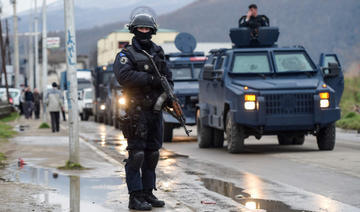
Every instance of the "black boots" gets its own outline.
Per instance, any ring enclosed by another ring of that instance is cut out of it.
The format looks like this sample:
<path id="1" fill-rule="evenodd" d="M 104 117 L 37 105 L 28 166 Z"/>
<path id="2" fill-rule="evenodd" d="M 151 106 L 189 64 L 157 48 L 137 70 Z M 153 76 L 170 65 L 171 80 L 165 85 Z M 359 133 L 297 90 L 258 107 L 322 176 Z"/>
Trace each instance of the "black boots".
<path id="1" fill-rule="evenodd" d="M 144 196 L 142 192 L 140 191 L 134 191 L 136 192 L 132 192 L 130 195 L 128 208 L 131 209 L 142 211 L 145 211 L 152 210 L 152 205 L 147 202 L 144 198 Z"/>
<path id="2" fill-rule="evenodd" d="M 145 200 L 153 206 L 151 207 L 164 207 L 165 203 L 164 201 L 160 200 L 158 200 L 156 196 L 152 193 L 152 190 L 146 190 L 143 192 L 144 198 Z"/>

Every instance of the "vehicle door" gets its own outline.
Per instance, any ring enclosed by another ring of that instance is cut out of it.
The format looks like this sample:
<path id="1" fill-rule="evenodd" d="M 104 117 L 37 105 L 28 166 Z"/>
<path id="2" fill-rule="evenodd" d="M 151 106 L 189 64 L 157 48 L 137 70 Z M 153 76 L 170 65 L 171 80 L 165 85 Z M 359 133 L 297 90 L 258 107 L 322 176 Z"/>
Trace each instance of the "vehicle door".
<path id="1" fill-rule="evenodd" d="M 213 118 L 214 126 L 218 128 L 223 128 L 223 121 L 224 100 L 225 102 L 224 95 L 224 84 L 223 80 L 224 70 L 226 62 L 227 57 L 225 55 L 221 55 L 218 60 L 219 60 L 215 67 L 213 80 L 212 84 L 214 89 L 213 96 L 214 101 L 215 109 L 213 116 Z"/>
<path id="2" fill-rule="evenodd" d="M 205 65 L 203 71 L 201 72 L 201 76 L 199 82 L 199 101 L 201 105 L 199 106 L 204 107 L 206 107 L 208 117 L 213 117 L 211 116 L 216 113 L 215 94 L 214 96 L 215 88 L 214 90 L 215 87 L 213 83 L 214 82 L 214 78 L 215 68 L 218 61 L 218 57 L 214 55 L 210 56 L 208 61 Z M 211 118 L 209 118 L 209 125 L 213 127 L 213 122 Z M 204 109 L 206 108 L 201 108 Z"/>
<path id="3" fill-rule="evenodd" d="M 341 65 L 338 58 L 336 54 L 326 54 L 322 53 L 320 57 L 319 65 L 322 71 L 324 79 L 324 82 L 333 89 L 335 90 L 335 101 L 337 106 L 339 105 L 344 89 L 344 77 Z"/>

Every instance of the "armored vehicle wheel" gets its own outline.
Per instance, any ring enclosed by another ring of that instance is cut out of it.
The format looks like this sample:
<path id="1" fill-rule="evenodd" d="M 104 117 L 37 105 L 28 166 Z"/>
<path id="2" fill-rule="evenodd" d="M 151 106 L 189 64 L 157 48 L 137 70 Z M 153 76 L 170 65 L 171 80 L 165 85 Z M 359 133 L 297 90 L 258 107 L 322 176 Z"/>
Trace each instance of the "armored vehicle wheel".
<path id="1" fill-rule="evenodd" d="M 278 136 L 278 141 L 279 145 L 291 145 L 292 143 L 292 138 L 286 135 L 278 135 L 277 138 Z"/>
<path id="2" fill-rule="evenodd" d="M 200 119 L 200 112 L 198 109 L 197 114 L 197 139 L 199 148 L 208 148 L 212 146 L 213 137 L 214 131 L 213 129 L 203 124 Z"/>
<path id="3" fill-rule="evenodd" d="M 305 135 L 301 135 L 299 136 L 295 136 L 293 139 L 293 145 L 303 145 L 305 140 Z"/>
<path id="4" fill-rule="evenodd" d="M 213 143 L 213 147 L 218 148 L 222 148 L 224 143 L 224 131 L 222 130 L 214 129 Z"/>
<path id="5" fill-rule="evenodd" d="M 233 119 L 231 112 L 228 112 L 226 116 L 226 131 L 227 141 L 228 143 L 227 148 L 229 153 L 239 153 L 244 151 L 244 145 L 245 133 L 243 127 L 236 123 L 235 122 Z"/>
<path id="6" fill-rule="evenodd" d="M 334 149 L 336 136 L 336 131 L 335 124 L 333 123 L 329 125 L 319 130 L 319 131 L 316 137 L 317 137 L 317 142 L 319 150 L 330 151 Z"/>
<path id="7" fill-rule="evenodd" d="M 305 140 L 305 136 L 303 135 L 298 135 L 284 134 L 280 134 L 279 133 L 278 138 L 279 145 L 303 145 L 303 144 Z"/>
<path id="8" fill-rule="evenodd" d="M 173 128 L 172 124 L 168 124 L 164 123 L 163 141 L 166 142 L 172 142 L 173 136 Z"/>

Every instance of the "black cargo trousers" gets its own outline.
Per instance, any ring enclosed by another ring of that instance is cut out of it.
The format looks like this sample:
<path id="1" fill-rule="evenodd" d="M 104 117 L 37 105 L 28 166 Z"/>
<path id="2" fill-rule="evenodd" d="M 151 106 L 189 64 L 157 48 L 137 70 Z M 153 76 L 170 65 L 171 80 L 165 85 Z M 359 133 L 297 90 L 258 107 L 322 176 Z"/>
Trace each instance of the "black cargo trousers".
<path id="1" fill-rule="evenodd" d="M 126 161 L 125 169 L 126 175 L 126 180 L 129 193 L 136 191 L 156 189 L 156 175 L 155 171 L 159 158 L 159 150 L 162 146 L 163 136 L 163 126 L 162 113 L 149 110 L 144 110 L 142 109 L 128 114 L 131 120 L 132 133 L 123 136 L 127 137 L 129 157 Z"/>

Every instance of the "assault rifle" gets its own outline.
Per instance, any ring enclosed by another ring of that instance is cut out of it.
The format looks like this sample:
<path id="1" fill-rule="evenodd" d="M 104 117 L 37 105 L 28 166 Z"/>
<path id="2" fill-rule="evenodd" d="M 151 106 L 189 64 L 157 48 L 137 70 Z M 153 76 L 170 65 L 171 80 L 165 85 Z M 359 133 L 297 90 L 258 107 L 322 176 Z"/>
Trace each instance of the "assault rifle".
<path id="1" fill-rule="evenodd" d="M 141 51 L 148 57 L 151 62 L 151 63 L 154 68 L 157 79 L 158 77 L 161 81 L 161 84 L 167 97 L 169 98 L 172 103 L 172 111 L 169 107 L 165 107 L 165 111 L 172 115 L 173 117 L 179 121 L 180 125 L 184 128 L 185 132 L 189 137 L 192 130 L 188 130 L 185 125 L 186 121 L 185 122 L 185 117 L 178 100 L 174 94 L 173 90 L 166 78 L 165 76 L 161 75 L 161 74 L 158 68 L 153 59 L 153 56 L 148 53 L 144 50 Z"/>

